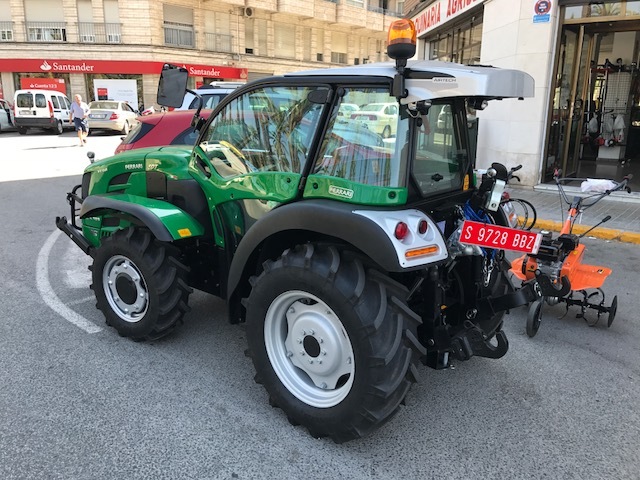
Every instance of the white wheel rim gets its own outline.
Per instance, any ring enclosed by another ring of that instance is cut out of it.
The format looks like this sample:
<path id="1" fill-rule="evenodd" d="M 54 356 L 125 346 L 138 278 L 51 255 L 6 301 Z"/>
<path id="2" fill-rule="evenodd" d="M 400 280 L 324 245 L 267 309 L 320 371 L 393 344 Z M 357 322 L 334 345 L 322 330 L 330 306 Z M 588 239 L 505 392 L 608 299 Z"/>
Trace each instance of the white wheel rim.
<path id="1" fill-rule="evenodd" d="M 355 361 L 350 339 L 339 318 L 323 301 L 311 294 L 301 291 L 290 291 L 280 295 L 272 302 L 265 317 L 264 336 L 267 355 L 276 374 L 288 391 L 304 403 L 317 408 L 329 408 L 337 405 L 346 398 L 352 387 L 355 374 Z"/>
<path id="2" fill-rule="evenodd" d="M 106 263 L 104 268 L 102 277 L 103 287 L 107 300 L 112 310 L 123 320 L 129 323 L 136 323 L 144 316 L 148 308 L 148 290 L 145 281 L 138 268 L 131 260 L 124 256 L 117 255 L 110 258 Z"/>

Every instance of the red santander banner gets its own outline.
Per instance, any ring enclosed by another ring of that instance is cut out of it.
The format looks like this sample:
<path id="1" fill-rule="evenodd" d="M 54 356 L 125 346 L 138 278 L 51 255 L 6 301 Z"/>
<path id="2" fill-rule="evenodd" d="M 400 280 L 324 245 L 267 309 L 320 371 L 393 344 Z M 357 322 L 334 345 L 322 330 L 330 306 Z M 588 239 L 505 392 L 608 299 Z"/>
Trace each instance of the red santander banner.
<path id="1" fill-rule="evenodd" d="M 54 90 L 66 94 L 66 85 L 64 79 L 52 78 L 20 78 L 20 89 L 35 89 Z"/>
<path id="2" fill-rule="evenodd" d="M 41 58 L 39 59 L 0 59 L 0 72 L 26 72 L 103 74 L 107 73 L 120 74 L 160 74 L 164 62 L 126 61 L 92 60 L 69 60 Z M 188 70 L 190 76 L 198 76 L 212 78 L 246 80 L 248 76 L 247 69 L 223 66 L 217 66 L 177 63 L 175 64 Z"/>

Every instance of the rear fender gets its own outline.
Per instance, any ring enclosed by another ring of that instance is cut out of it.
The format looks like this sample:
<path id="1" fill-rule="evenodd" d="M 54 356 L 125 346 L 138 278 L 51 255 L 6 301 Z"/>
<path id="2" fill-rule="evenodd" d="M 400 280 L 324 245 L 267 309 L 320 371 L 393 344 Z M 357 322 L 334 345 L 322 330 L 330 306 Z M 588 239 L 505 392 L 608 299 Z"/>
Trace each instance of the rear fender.
<path id="1" fill-rule="evenodd" d="M 253 264 L 254 253 L 269 239 L 283 232 L 312 232 L 317 236 L 330 237 L 338 239 L 362 252 L 385 271 L 392 272 L 401 272 L 425 268 L 429 264 L 440 263 L 448 258 L 448 252 L 440 234 L 432 220 L 428 219 L 434 240 L 429 243 L 438 243 L 439 253 L 431 257 L 409 262 L 400 261 L 404 255 L 398 246 L 398 242 L 389 231 L 389 225 L 384 223 L 387 216 L 397 214 L 398 218 L 411 224 L 417 216 L 413 211 L 406 210 L 400 211 L 367 209 L 363 206 L 324 200 L 310 200 L 281 206 L 272 211 L 253 225 L 244 236 L 239 244 L 231 263 L 226 291 L 227 299 L 231 300 L 239 284 L 249 275 L 255 273 L 246 266 Z M 280 252 L 289 246 L 285 245 Z M 419 216 L 426 218 L 425 214 Z"/>
<path id="2" fill-rule="evenodd" d="M 176 206 L 165 201 L 127 194 L 119 194 L 115 195 L 91 195 L 84 199 L 80 211 L 80 218 L 84 220 L 90 217 L 99 217 L 109 212 L 124 214 L 135 218 L 149 229 L 158 240 L 167 242 L 204 235 L 204 228 L 193 217 Z"/>

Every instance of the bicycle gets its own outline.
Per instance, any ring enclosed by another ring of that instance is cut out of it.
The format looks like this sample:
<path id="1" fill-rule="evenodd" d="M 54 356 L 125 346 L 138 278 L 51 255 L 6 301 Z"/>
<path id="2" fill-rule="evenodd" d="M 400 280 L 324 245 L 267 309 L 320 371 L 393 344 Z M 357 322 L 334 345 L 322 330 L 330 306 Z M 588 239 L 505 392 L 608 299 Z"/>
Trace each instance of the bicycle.
<path id="1" fill-rule="evenodd" d="M 500 200 L 500 209 L 503 219 L 496 218 L 497 223 L 514 228 L 525 230 L 530 230 L 534 227 L 537 220 L 537 212 L 533 204 L 525 199 L 512 197 L 509 192 L 503 190 Z M 503 165 L 498 163 L 492 163 L 491 168 L 496 170 L 496 178 L 503 179 L 507 185 L 511 179 L 516 179 L 519 183 L 521 178 L 513 173 L 523 168 L 521 164 L 507 171 Z"/>
<path id="2" fill-rule="evenodd" d="M 558 237 L 553 238 L 551 232 L 544 232 L 538 252 L 534 254 L 525 254 L 512 262 L 510 271 L 523 282 L 536 278 L 542 291 L 554 294 L 540 297 L 531 303 L 527 315 L 526 332 L 529 337 L 535 337 L 541 322 L 543 302 L 553 305 L 564 302 L 568 311 L 570 306 L 579 306 L 581 309 L 576 318 L 582 318 L 591 326 L 595 326 L 599 321 L 602 314 L 608 314 L 607 327 L 611 326 L 617 312 L 617 294 L 609 307 L 604 306 L 605 296 L 601 287 L 613 270 L 603 266 L 586 265 L 582 263 L 586 247 L 578 240 L 594 229 L 612 218 L 608 215 L 598 223 L 580 235 L 572 234 L 576 219 L 584 211 L 615 191 L 624 190 L 631 193 L 628 183 L 632 176 L 628 175 L 620 182 L 611 181 L 613 188 L 569 199 L 562 184 L 571 181 L 589 181 L 585 178 L 562 178 L 554 177 L 562 200 L 568 205 L 568 213 Z M 586 317 L 586 312 L 589 308 L 597 311 L 597 318 L 595 322 L 589 322 Z M 598 295 L 602 296 L 599 302 L 591 300 Z"/>

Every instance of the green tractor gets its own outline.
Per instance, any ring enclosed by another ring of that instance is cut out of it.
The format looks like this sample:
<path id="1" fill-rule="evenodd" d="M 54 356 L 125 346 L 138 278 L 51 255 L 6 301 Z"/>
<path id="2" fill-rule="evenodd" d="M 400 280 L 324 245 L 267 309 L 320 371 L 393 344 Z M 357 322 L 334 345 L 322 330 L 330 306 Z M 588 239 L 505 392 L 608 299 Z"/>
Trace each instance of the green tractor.
<path id="1" fill-rule="evenodd" d="M 183 322 L 193 288 L 227 299 L 230 323 L 245 323 L 249 350 L 259 381 L 293 424 L 302 424 L 315 437 L 329 436 L 338 443 L 360 437 L 386 422 L 400 407 L 421 365 L 446 369 L 451 359 L 466 360 L 475 355 L 499 359 L 509 348 L 502 326 L 505 311 L 541 296 L 538 284 L 515 289 L 509 282 L 502 244 L 484 242 L 464 226 L 501 228 L 511 236 L 521 231 L 498 227 L 507 223 L 495 203 L 506 183 L 495 169 L 480 182 L 475 181 L 466 114 L 467 105 L 482 109 L 492 99 L 531 97 L 534 89 L 532 78 L 523 72 L 425 61 L 408 61 L 416 47 L 392 29 L 388 53 L 394 62 L 295 73 L 254 81 L 230 93 L 204 122 L 196 113 L 193 126 L 200 132 L 194 147 L 164 147 L 133 150 L 92 163 L 68 197 L 72 218 L 58 217 L 56 223 L 92 260 L 92 287 L 106 322 L 124 336 L 139 341 L 161 338 Z M 187 71 L 166 64 L 159 83 L 158 104 L 179 106 L 186 90 Z"/>

